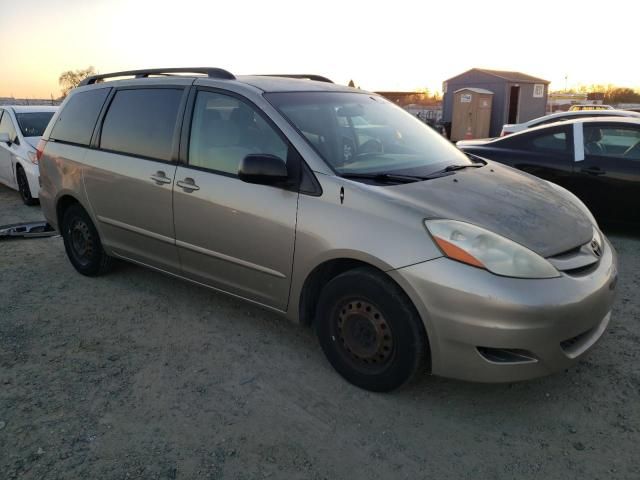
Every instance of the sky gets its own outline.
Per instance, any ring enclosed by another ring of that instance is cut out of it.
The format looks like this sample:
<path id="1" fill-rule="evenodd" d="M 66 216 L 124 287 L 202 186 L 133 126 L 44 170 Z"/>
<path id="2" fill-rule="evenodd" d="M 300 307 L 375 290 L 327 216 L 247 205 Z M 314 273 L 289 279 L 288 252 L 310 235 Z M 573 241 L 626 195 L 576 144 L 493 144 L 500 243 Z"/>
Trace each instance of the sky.
<path id="1" fill-rule="evenodd" d="M 224 68 L 236 74 L 275 73 L 318 73 L 345 84 L 351 79 L 366 90 L 441 90 L 443 81 L 473 67 L 520 71 L 552 81 L 551 88 L 558 90 L 582 84 L 613 84 L 640 89 L 640 71 L 634 50 L 637 44 L 637 20 L 640 16 L 640 3 L 636 0 L 581 1 L 567 0 L 482 0 L 470 1 L 288 0 L 0 0 L 0 97 L 45 98 L 60 96 L 59 76 L 63 71 L 93 66 L 101 73 L 139 68 L 212 66 Z"/>

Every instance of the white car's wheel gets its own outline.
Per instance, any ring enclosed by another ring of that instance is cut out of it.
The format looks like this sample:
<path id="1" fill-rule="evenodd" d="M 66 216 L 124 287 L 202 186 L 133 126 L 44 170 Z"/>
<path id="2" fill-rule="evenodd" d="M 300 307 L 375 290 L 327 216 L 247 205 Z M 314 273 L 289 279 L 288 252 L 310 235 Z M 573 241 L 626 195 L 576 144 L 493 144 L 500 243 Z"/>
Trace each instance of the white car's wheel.
<path id="1" fill-rule="evenodd" d="M 39 200 L 32 197 L 27 177 L 25 172 L 21 165 L 17 165 L 16 170 L 16 174 L 18 189 L 22 199 L 25 204 L 31 206 L 39 204 Z"/>

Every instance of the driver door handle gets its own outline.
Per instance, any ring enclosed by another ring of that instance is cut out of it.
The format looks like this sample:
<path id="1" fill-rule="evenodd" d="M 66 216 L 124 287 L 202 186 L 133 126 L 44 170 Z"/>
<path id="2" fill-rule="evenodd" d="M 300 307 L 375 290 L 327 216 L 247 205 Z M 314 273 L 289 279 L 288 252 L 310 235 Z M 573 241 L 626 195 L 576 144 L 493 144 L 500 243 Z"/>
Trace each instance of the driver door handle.
<path id="1" fill-rule="evenodd" d="M 188 177 L 183 180 L 176 182 L 176 185 L 184 189 L 186 193 L 190 193 L 193 191 L 195 191 L 200 189 L 200 187 L 196 185 L 194 179 L 189 177 Z"/>
<path id="2" fill-rule="evenodd" d="M 603 175 L 607 172 L 603 170 L 598 167 L 587 167 L 589 168 L 585 168 L 581 169 L 581 172 L 591 175 Z"/>

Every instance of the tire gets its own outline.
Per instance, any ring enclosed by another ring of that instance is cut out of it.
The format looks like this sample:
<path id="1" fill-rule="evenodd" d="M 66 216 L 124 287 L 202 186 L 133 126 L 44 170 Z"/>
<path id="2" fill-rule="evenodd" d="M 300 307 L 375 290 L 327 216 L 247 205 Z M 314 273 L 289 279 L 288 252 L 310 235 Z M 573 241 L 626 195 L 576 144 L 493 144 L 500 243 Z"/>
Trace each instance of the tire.
<path id="1" fill-rule="evenodd" d="M 21 196 L 22 200 L 25 205 L 31 206 L 39 204 L 38 199 L 33 198 L 30 191 L 29 183 L 23 168 L 19 164 L 16 168 L 16 177 L 18 185 L 18 190 Z"/>
<path id="2" fill-rule="evenodd" d="M 73 204 L 65 210 L 62 222 L 62 234 L 67 255 L 74 268 L 80 273 L 87 276 L 98 276 L 108 272 L 112 268 L 113 258 L 105 253 L 97 231 L 87 212 L 78 204 Z"/>
<path id="3" fill-rule="evenodd" d="M 429 355 L 428 341 L 423 324 L 415 308 L 404 292 L 390 279 L 372 269 L 358 268 L 341 274 L 330 281 L 322 290 L 316 309 L 315 328 L 322 349 L 335 370 L 351 383 L 363 389 L 378 392 L 392 391 L 409 382 L 423 367 Z"/>

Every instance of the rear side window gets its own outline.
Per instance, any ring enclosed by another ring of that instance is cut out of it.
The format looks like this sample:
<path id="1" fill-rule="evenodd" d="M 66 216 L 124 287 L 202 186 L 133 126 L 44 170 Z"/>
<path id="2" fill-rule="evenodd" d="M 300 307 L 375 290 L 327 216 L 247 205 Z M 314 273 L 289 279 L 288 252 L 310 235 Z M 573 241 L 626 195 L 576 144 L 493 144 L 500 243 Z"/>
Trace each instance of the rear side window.
<path id="1" fill-rule="evenodd" d="M 50 135 L 50 139 L 82 145 L 89 145 L 94 128 L 100 111 L 110 90 L 109 88 L 102 88 L 76 93 L 69 100 L 58 117 Z"/>
<path id="2" fill-rule="evenodd" d="M 572 137 L 569 136 L 567 127 L 554 127 L 540 131 L 526 131 L 526 133 L 520 133 L 503 137 L 495 141 L 495 144 L 503 148 L 510 148 L 522 150 L 546 151 L 552 153 L 561 153 L 569 151 L 570 142 Z"/>
<path id="3" fill-rule="evenodd" d="M 29 137 L 42 136 L 48 124 L 52 117 L 54 112 L 35 112 L 31 113 L 22 113 L 16 114 L 18 124 L 24 137 Z"/>
<path id="4" fill-rule="evenodd" d="M 171 160 L 173 141 L 179 108 L 183 93 L 182 89 L 163 89 L 141 89 L 121 90 L 116 93 L 106 115 L 102 128 L 100 148 L 111 151 L 167 161 Z"/>
<path id="5" fill-rule="evenodd" d="M 556 132 L 551 134 L 541 135 L 533 138 L 532 143 L 533 147 L 537 150 L 541 150 L 563 152 L 567 151 L 567 136 L 565 132 Z"/>

